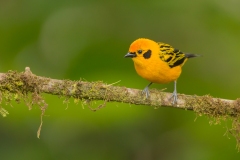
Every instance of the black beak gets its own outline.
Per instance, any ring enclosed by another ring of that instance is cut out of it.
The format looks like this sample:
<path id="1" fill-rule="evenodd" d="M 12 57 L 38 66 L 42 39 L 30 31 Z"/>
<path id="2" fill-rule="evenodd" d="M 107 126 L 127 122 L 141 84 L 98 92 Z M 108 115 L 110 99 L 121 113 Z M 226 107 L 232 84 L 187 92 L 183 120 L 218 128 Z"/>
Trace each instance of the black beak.
<path id="1" fill-rule="evenodd" d="M 136 53 L 132 52 L 127 53 L 124 57 L 125 58 L 131 57 L 130 58 L 136 57 Z"/>

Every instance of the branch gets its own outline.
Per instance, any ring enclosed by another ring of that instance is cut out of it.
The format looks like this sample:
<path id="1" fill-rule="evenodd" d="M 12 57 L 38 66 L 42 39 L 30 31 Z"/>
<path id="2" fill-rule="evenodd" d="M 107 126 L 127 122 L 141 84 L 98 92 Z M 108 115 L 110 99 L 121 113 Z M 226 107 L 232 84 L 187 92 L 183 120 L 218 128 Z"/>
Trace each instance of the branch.
<path id="1" fill-rule="evenodd" d="M 0 102 L 5 101 L 5 104 L 9 104 L 13 100 L 19 102 L 22 98 L 31 110 L 33 104 L 39 105 L 42 111 L 41 119 L 44 114 L 47 104 L 42 97 L 40 93 L 44 93 L 62 96 L 68 99 L 72 97 L 77 100 L 82 100 L 88 103 L 89 101 L 96 100 L 103 100 L 104 102 L 118 102 L 139 105 L 145 105 L 157 108 L 162 106 L 194 111 L 200 116 L 202 115 L 206 115 L 214 119 L 213 123 L 219 123 L 219 120 L 224 120 L 230 117 L 233 121 L 233 126 L 231 132 L 234 136 L 238 137 L 236 141 L 240 142 L 240 125 L 239 121 L 240 111 L 240 99 L 234 100 L 230 100 L 210 97 L 210 95 L 201 96 L 178 94 L 178 101 L 176 105 L 172 105 L 171 97 L 171 93 L 164 92 L 154 89 L 150 90 L 151 95 L 150 98 L 146 99 L 141 90 L 115 86 L 112 84 L 106 84 L 102 82 L 92 82 L 80 81 L 60 80 L 43 77 L 32 74 L 29 67 L 25 67 L 25 72 L 10 71 L 6 73 L 0 73 Z M 4 116 L 9 113 L 4 108 L 0 107 L 0 113 Z M 93 109 L 95 111 L 103 107 L 103 105 Z M 40 136 L 40 129 L 39 134 Z"/>
<path id="2" fill-rule="evenodd" d="M 12 93 L 17 93 L 21 92 L 26 93 L 34 93 L 34 92 L 71 97 L 80 99 L 95 100 L 102 100 L 116 102 L 126 103 L 140 105 L 145 105 L 155 107 L 162 107 L 160 106 L 170 107 L 188 110 L 192 110 L 199 113 L 213 115 L 226 115 L 235 116 L 239 115 L 240 111 L 240 99 L 235 100 L 231 100 L 216 98 L 214 98 L 208 95 L 202 96 L 190 95 L 178 94 L 178 101 L 176 105 L 173 105 L 171 99 L 171 93 L 163 92 L 155 89 L 151 90 L 151 94 L 150 98 L 146 99 L 141 90 L 128 88 L 124 87 L 114 86 L 111 84 L 106 84 L 102 82 L 87 82 L 79 80 L 80 81 L 60 80 L 54 79 L 33 75 L 29 67 L 26 67 L 25 72 L 18 72 L 10 71 L 7 73 L 0 73 L 0 91 L 2 92 L 7 90 Z"/>

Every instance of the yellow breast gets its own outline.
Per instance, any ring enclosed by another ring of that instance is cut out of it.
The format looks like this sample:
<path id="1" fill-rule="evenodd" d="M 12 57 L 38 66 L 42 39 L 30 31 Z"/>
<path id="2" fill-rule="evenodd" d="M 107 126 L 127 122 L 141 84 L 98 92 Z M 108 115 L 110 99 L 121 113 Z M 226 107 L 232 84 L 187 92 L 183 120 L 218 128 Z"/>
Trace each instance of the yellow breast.
<path id="1" fill-rule="evenodd" d="M 148 59 L 144 59 L 143 57 L 133 58 L 135 68 L 137 73 L 142 77 L 146 79 L 151 82 L 156 83 L 167 83 L 177 80 L 181 73 L 181 67 L 179 66 L 175 66 L 177 67 L 170 68 L 166 62 L 164 62 L 157 56 L 152 55 L 152 57 Z"/>

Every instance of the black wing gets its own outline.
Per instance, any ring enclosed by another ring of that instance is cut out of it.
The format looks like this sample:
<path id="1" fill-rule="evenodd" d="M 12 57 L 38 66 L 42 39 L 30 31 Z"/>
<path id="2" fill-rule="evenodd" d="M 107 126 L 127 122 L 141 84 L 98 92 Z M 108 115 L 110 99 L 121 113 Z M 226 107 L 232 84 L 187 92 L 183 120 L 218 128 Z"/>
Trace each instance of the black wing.
<path id="1" fill-rule="evenodd" d="M 160 46 L 160 51 L 159 55 L 161 59 L 162 60 L 166 62 L 167 64 L 168 62 L 169 67 L 173 68 L 174 67 L 179 65 L 183 65 L 186 59 L 189 58 L 188 56 L 179 50 L 177 49 L 175 49 L 171 46 L 167 44 L 160 42 L 158 42 L 159 48 Z M 191 55 L 193 55 L 192 53 Z"/>

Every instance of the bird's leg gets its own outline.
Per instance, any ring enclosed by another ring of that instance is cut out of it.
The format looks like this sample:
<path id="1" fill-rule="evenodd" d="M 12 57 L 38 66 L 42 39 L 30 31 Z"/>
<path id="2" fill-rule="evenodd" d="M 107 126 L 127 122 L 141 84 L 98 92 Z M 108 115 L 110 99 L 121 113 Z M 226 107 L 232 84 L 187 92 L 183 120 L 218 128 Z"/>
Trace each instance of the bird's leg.
<path id="1" fill-rule="evenodd" d="M 177 82 L 175 79 L 174 84 L 174 90 L 171 97 L 169 98 L 173 98 L 172 104 L 178 103 L 177 102 L 177 87 L 176 86 Z"/>
<path id="2" fill-rule="evenodd" d="M 146 98 L 148 98 L 150 96 L 149 89 L 150 85 L 151 87 L 152 82 L 149 84 L 143 89 L 142 94 L 146 94 Z"/>

